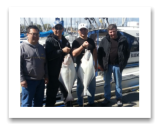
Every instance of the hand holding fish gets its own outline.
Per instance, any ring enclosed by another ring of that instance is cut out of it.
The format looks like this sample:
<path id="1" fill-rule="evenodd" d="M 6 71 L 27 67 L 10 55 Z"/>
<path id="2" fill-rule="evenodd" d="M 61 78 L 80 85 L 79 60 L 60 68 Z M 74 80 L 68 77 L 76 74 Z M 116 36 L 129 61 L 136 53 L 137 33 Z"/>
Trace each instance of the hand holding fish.
<path id="1" fill-rule="evenodd" d="M 83 48 L 88 48 L 89 43 L 86 41 L 82 44 Z"/>
<path id="2" fill-rule="evenodd" d="M 70 48 L 69 47 L 65 47 L 61 50 L 65 53 L 69 53 L 70 52 Z"/>

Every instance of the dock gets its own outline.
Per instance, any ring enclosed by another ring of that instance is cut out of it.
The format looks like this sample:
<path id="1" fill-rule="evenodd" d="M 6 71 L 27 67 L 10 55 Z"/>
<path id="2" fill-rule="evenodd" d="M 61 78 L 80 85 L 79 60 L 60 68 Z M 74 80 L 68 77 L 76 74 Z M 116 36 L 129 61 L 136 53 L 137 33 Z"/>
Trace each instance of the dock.
<path id="1" fill-rule="evenodd" d="M 136 87 L 130 87 L 122 89 L 122 94 L 123 92 L 122 97 L 123 95 L 122 99 L 123 105 L 122 107 L 139 107 L 139 86 L 134 86 Z M 104 93 L 95 94 L 95 105 L 91 107 L 117 107 L 117 102 L 115 94 L 115 91 L 111 91 L 111 98 L 110 103 L 106 106 L 102 106 L 101 103 L 104 99 Z M 62 100 L 61 102 L 57 102 L 55 105 L 55 107 L 64 107 L 64 103 Z M 77 103 L 77 98 L 75 98 L 73 102 L 72 101 L 73 107 L 79 107 Z M 90 107 L 86 105 L 89 103 L 88 102 L 87 100 L 87 96 L 85 96 L 84 99 L 84 107 Z M 45 103 L 44 106 L 42 107 L 45 107 Z"/>

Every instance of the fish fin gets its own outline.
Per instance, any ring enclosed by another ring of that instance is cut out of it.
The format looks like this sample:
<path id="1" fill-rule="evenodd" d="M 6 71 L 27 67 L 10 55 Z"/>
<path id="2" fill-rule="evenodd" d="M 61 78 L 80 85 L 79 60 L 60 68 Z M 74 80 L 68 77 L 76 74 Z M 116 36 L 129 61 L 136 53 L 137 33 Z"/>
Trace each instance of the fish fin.
<path id="1" fill-rule="evenodd" d="M 65 101 L 66 102 L 71 101 L 75 100 L 74 99 L 71 93 L 68 93 L 67 97 Z"/>
<path id="2" fill-rule="evenodd" d="M 83 92 L 82 95 L 83 96 L 90 96 L 91 98 L 91 95 L 89 91 L 87 90 Z"/>

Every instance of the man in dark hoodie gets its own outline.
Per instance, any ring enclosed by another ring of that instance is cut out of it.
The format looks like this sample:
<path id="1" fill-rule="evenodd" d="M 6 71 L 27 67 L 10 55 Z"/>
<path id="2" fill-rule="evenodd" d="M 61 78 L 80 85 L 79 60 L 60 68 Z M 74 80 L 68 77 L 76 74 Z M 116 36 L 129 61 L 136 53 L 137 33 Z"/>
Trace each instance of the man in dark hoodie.
<path id="1" fill-rule="evenodd" d="M 59 81 L 58 79 L 62 63 L 66 54 L 70 53 L 70 45 L 66 38 L 62 35 L 62 33 L 64 29 L 61 22 L 57 20 L 56 22 L 55 20 L 52 30 L 53 30 L 53 34 L 50 34 L 47 39 L 45 45 L 46 55 L 47 59 L 48 69 L 49 81 L 47 85 L 47 89 L 46 96 L 47 96 L 46 101 L 46 107 L 52 107 L 55 105 L 56 101 L 56 97 L 58 90 L 59 86 L 63 94 L 65 99 L 66 98 L 68 93 L 66 89 L 64 87 Z M 72 106 L 71 102 L 68 102 L 64 104 L 67 106 Z"/>
<path id="2" fill-rule="evenodd" d="M 21 103 L 22 103 L 21 107 L 31 107 L 32 105 L 35 107 L 42 107 L 43 103 L 44 94 L 45 82 L 47 85 L 48 80 L 46 64 L 45 50 L 43 46 L 38 43 L 39 37 L 39 30 L 36 26 L 32 25 L 27 28 L 27 36 L 28 38 L 26 42 L 21 43 L 20 48 L 20 81 L 22 88 L 22 98 Z"/>
<path id="3" fill-rule="evenodd" d="M 101 70 L 104 71 L 104 78 L 105 82 L 104 87 L 104 94 L 105 98 L 103 102 L 102 101 L 102 105 L 106 105 L 110 103 L 111 93 L 111 89 L 110 85 L 111 77 L 112 73 L 113 73 L 116 86 L 115 92 L 117 100 L 117 104 L 118 106 L 122 106 L 122 88 L 121 84 L 122 80 L 122 72 L 126 65 L 128 60 L 129 56 L 130 53 L 128 44 L 127 39 L 118 32 L 117 31 L 117 26 L 114 24 L 110 24 L 108 27 L 108 33 L 106 37 L 101 40 L 98 50 L 98 63 Z"/>

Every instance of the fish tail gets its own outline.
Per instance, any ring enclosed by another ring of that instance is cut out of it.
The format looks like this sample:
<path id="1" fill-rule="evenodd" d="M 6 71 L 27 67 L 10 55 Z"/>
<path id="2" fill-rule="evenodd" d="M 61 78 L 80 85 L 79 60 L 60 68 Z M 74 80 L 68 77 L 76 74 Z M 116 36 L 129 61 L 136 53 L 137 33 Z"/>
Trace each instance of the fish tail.
<path id="1" fill-rule="evenodd" d="M 69 92 L 65 101 L 68 102 L 69 101 L 73 101 L 74 100 L 72 94 L 70 93 Z"/>
<path id="2" fill-rule="evenodd" d="M 83 96 L 90 96 L 91 98 L 91 95 L 89 91 L 87 90 L 83 92 L 82 95 Z"/>

